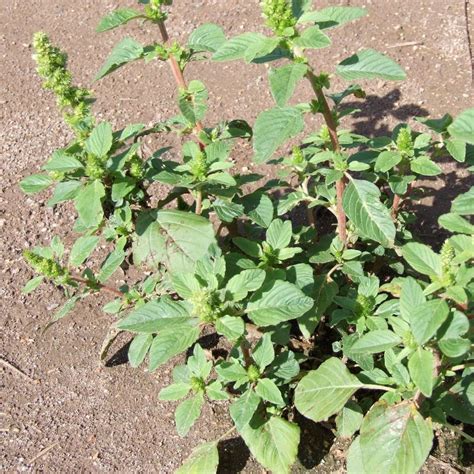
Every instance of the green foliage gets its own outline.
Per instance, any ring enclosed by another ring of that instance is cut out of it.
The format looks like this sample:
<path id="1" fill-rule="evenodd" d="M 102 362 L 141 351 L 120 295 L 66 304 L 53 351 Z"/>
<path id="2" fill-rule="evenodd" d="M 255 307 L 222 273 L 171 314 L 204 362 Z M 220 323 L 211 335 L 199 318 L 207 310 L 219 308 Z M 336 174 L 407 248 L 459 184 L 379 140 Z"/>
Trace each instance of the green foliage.
<path id="1" fill-rule="evenodd" d="M 316 422 L 335 423 L 338 436 L 353 438 L 347 461 L 348 472 L 416 473 L 432 448 L 434 428 L 473 423 L 472 318 L 474 289 L 473 188 L 452 199 L 450 212 L 438 217 L 444 240 L 431 248 L 414 221 L 424 218 L 408 206 L 422 178 L 444 173 L 437 160 L 451 156 L 459 167 L 472 171 L 473 108 L 456 117 L 428 118 L 397 125 L 390 136 L 366 137 L 342 128 L 342 121 L 355 110 L 344 105 L 347 97 L 365 98 L 365 92 L 355 83 L 340 91 L 332 91 L 330 70 L 315 70 L 306 51 L 331 46 L 330 30 L 365 16 L 365 8 L 336 6 L 313 10 L 311 0 L 263 0 L 261 9 L 270 33 L 246 32 L 227 39 L 221 27 L 210 23 L 195 28 L 184 45 L 168 40 L 165 23 L 170 0 L 141 0 L 142 9 L 120 8 L 103 17 L 97 31 L 108 31 L 138 19 L 156 24 L 164 42 L 143 46 L 130 37 L 120 40 L 96 77 L 102 78 L 134 60 L 168 61 L 177 82 L 177 116 L 149 127 L 136 123 L 116 131 L 108 121 L 96 122 L 90 112 L 88 91 L 73 87 L 65 56 L 43 33 L 34 36 L 35 57 L 45 88 L 57 94 L 59 107 L 76 134 L 73 141 L 50 156 L 40 172 L 26 177 L 19 184 L 27 195 L 53 188 L 49 207 L 72 201 L 77 215 L 72 231 L 78 236 L 68 252 L 56 236 L 48 247 L 33 247 L 23 255 L 35 274 L 23 287 L 27 295 L 48 279 L 64 290 L 67 298 L 46 327 L 65 317 L 81 299 L 102 291 L 114 296 L 103 308 L 114 319 L 110 333 L 127 332 L 131 335 L 128 357 L 132 368 L 146 364 L 150 373 L 171 360 L 174 366 L 172 383 L 159 391 L 160 400 L 176 402 L 175 421 L 178 434 L 186 437 L 207 403 L 226 403 L 235 428 L 259 463 L 271 472 L 288 473 L 298 454 L 300 435 L 296 412 Z M 277 106 L 261 112 L 252 127 L 241 119 L 205 124 L 209 95 L 205 84 L 196 79 L 186 82 L 183 74 L 188 62 L 209 59 L 218 62 L 236 60 L 259 64 L 280 60 L 269 72 L 269 88 Z M 346 80 L 372 79 L 403 80 L 406 74 L 397 63 L 374 50 L 362 50 L 336 66 L 335 73 Z M 219 438 L 195 448 L 178 473 L 216 472 L 219 463 L 217 446 Z M 234 172 L 233 150 L 239 140 L 252 140 L 254 163 L 277 167 L 272 177 Z M 178 154 L 164 147 L 144 156 L 141 148 L 145 135 L 159 135 L 162 144 L 170 133 L 178 136 L 182 145 Z M 217 333 L 226 354 L 218 357 L 201 346 L 203 334 Z M 314 93 L 306 102 L 288 106 L 297 87 L 306 79 Z M 323 125 L 300 138 L 310 114 L 323 120 Z M 155 183 L 161 185 L 160 201 L 151 195 Z M 122 285 L 114 288 L 119 272 Z"/>

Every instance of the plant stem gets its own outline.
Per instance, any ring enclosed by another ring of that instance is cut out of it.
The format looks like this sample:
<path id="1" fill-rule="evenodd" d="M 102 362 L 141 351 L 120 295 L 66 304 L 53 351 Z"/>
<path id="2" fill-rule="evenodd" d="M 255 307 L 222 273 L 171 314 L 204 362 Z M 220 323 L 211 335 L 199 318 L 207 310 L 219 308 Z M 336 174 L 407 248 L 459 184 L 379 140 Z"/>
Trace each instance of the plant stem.
<path id="1" fill-rule="evenodd" d="M 94 283 L 94 286 L 101 291 L 105 291 L 115 295 L 116 296 L 123 297 L 124 293 L 119 290 L 99 283 L 91 282 L 88 280 L 80 277 L 74 276 L 70 279 L 78 283 L 83 284 L 92 289 L 96 289 L 93 287 L 91 287 L 91 283 Z"/>
<path id="2" fill-rule="evenodd" d="M 252 365 L 252 359 L 250 353 L 249 345 L 248 341 L 245 339 L 241 341 L 240 346 L 244 359 L 245 363 L 245 367 L 248 368 Z"/>
<path id="3" fill-rule="evenodd" d="M 446 427 L 463 437 L 471 443 L 473 443 L 474 441 L 474 437 L 471 436 L 466 433 L 457 427 L 451 424 L 447 423 L 443 423 Z"/>
<path id="4" fill-rule="evenodd" d="M 405 197 L 409 195 L 411 192 L 413 187 L 412 184 L 408 184 L 407 192 L 403 195 L 401 195 L 395 194 L 394 197 L 391 210 L 391 216 L 394 221 L 397 219 L 398 214 L 400 206 Z"/>
<path id="5" fill-rule="evenodd" d="M 316 223 L 314 214 L 313 209 L 307 206 L 306 211 L 307 209 L 307 215 L 309 223 L 311 226 L 316 227 Z M 310 178 L 310 176 L 306 176 L 301 185 L 302 190 L 305 194 L 309 196 L 308 186 Z"/>
<path id="6" fill-rule="evenodd" d="M 203 195 L 201 190 L 198 190 L 195 202 L 195 214 L 200 215 L 202 211 L 202 201 Z"/>
<path id="7" fill-rule="evenodd" d="M 319 103 L 321 107 L 321 111 L 328 129 L 332 146 L 334 152 L 339 153 L 341 149 L 337 133 L 337 125 L 335 121 L 322 88 L 318 84 L 314 72 L 310 69 L 307 74 L 307 76 L 316 95 Z M 346 220 L 346 216 L 343 208 L 342 201 L 345 188 L 345 178 L 343 177 L 336 181 L 336 214 L 338 225 L 338 233 L 341 240 L 345 246 L 347 239 Z"/>

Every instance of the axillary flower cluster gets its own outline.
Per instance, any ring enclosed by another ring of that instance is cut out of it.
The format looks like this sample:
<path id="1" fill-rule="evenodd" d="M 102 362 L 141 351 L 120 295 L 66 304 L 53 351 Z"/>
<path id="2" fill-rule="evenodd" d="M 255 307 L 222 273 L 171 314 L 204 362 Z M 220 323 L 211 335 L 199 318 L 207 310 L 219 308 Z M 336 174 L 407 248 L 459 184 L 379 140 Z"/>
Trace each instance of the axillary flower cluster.
<path id="1" fill-rule="evenodd" d="M 67 55 L 59 49 L 53 46 L 45 33 L 39 32 L 34 35 L 33 44 L 35 52 L 33 57 L 37 64 L 37 72 L 44 80 L 43 87 L 54 92 L 57 97 L 57 102 L 59 107 L 63 112 L 66 123 L 70 126 L 79 137 L 86 137 L 89 133 L 93 124 L 90 108 L 90 91 L 84 88 L 77 87 L 72 84 L 72 74 L 66 69 L 67 63 Z"/>

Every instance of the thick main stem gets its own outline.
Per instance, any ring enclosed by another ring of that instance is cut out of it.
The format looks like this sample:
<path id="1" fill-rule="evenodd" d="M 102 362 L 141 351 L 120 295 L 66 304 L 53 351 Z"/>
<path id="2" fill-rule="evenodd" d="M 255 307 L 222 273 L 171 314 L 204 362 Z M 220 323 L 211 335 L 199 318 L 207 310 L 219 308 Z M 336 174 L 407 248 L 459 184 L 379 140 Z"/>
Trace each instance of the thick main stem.
<path id="1" fill-rule="evenodd" d="M 321 111 L 328 129 L 332 146 L 334 152 L 339 153 L 341 149 L 337 133 L 337 126 L 325 96 L 322 89 L 318 84 L 314 74 L 311 70 L 306 74 L 317 97 L 319 103 L 321 107 Z M 346 216 L 343 208 L 342 201 L 345 188 L 345 178 L 343 177 L 336 181 L 336 214 L 338 225 L 338 233 L 341 240 L 345 245 L 347 239 L 346 220 Z"/>

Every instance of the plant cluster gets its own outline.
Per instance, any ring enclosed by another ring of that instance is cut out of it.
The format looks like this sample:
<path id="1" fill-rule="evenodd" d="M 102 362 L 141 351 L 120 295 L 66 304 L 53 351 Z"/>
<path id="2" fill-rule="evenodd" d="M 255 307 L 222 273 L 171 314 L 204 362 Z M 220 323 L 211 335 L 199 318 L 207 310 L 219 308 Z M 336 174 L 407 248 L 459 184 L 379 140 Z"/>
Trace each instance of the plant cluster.
<path id="1" fill-rule="evenodd" d="M 470 220 L 474 207 L 473 188 L 452 200 L 451 212 L 438 218 L 446 240 L 434 249 L 416 237 L 416 216 L 408 205 L 420 179 L 443 174 L 438 159 L 451 157 L 472 172 L 474 160 L 474 109 L 436 119 L 416 118 L 412 125 L 399 124 L 390 136 L 367 137 L 343 128 L 344 118 L 357 110 L 344 105 L 347 97 L 365 98 L 364 90 L 352 81 L 368 79 L 403 80 L 406 74 L 396 62 L 374 50 L 361 50 L 337 65 L 333 72 L 315 70 L 307 52 L 331 45 L 330 30 L 365 16 L 364 8 L 336 6 L 313 11 L 310 0 L 263 0 L 261 9 L 270 33 L 247 32 L 228 39 L 221 27 L 209 23 L 194 29 L 185 45 L 170 41 L 166 27 L 168 0 L 140 0 L 143 10 L 120 8 L 106 15 L 97 29 L 104 32 L 138 19 L 155 24 L 162 40 L 146 46 L 127 36 L 117 44 L 96 77 L 100 79 L 134 60 L 167 62 L 176 81 L 179 115 L 149 127 L 137 123 L 115 131 L 109 122 L 96 120 L 91 114 L 88 91 L 73 86 L 64 55 L 42 32 L 34 36 L 35 58 L 46 88 L 52 90 L 76 136 L 68 146 L 53 153 L 40 174 L 25 177 L 20 186 L 28 194 L 54 187 L 49 206 L 72 200 L 78 215 L 73 229 L 79 236 L 65 258 L 65 247 L 56 236 L 49 247 L 37 247 L 25 252 L 25 259 L 38 274 L 24 288 L 29 293 L 46 279 L 64 288 L 69 298 L 52 322 L 64 317 L 80 299 L 103 290 L 115 296 L 103 309 L 114 315 L 113 334 L 125 331 L 134 335 L 128 353 L 132 367 L 147 362 L 150 373 L 174 357 L 188 351 L 186 362 L 173 370 L 173 384 L 160 391 L 161 400 L 179 401 L 175 414 L 177 432 L 184 437 L 200 415 L 203 403 L 227 400 L 233 424 L 259 463 L 271 472 L 288 472 L 297 455 L 300 435 L 296 412 L 316 422 L 331 421 L 339 437 L 353 437 L 347 460 L 349 473 L 416 473 L 431 451 L 435 427 L 445 425 L 469 439 L 462 426 L 474 422 L 471 324 L 474 288 L 474 227 Z M 270 91 L 277 105 L 260 113 L 253 126 L 239 119 L 204 126 L 209 92 L 200 80 L 185 81 L 184 72 L 188 62 L 209 60 L 217 62 L 238 60 L 259 64 L 278 61 L 269 71 Z M 253 141 L 253 162 L 274 164 L 277 178 L 265 181 L 262 175 L 233 172 L 232 150 L 242 140 Z M 215 472 L 218 465 L 217 439 L 196 448 L 179 472 Z M 181 159 L 163 147 L 149 155 L 142 147 L 143 137 L 150 135 L 166 138 L 169 133 L 182 137 Z M 144 280 L 117 289 L 106 285 L 118 268 L 132 265 L 143 270 Z M 200 345 L 202 333 L 217 332 L 228 355 L 216 357 Z M 315 95 L 306 102 L 289 105 L 296 87 L 302 80 L 308 80 Z M 168 195 L 152 207 L 148 189 L 155 181 L 168 188 Z M 96 271 L 90 263 L 100 242 L 109 244 L 110 251 Z M 321 127 L 303 136 L 306 115 L 321 117 Z M 343 91 L 330 90 L 333 73 L 352 84 Z M 306 220 L 292 218 L 296 209 L 305 209 Z M 298 135 L 301 141 L 288 152 L 288 142 Z"/>

